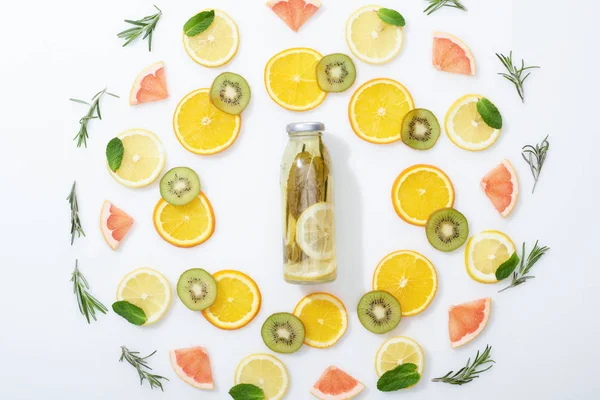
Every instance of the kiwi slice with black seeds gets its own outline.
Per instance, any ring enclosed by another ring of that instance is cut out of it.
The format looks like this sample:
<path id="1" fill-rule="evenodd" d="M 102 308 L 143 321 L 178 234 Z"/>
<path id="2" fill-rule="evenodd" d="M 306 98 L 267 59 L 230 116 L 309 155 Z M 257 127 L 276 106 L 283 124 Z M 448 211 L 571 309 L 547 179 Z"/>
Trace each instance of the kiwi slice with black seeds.
<path id="1" fill-rule="evenodd" d="M 266 346 L 270 349 L 275 352 L 288 354 L 293 353 L 300 349 L 304 341 L 305 335 L 305 328 L 300 319 L 291 313 L 282 312 L 273 314 L 267 318 L 261 329 L 261 335 Z"/>
<path id="2" fill-rule="evenodd" d="M 180 206 L 187 204 L 196 198 L 200 192 L 201 187 L 199 178 L 195 171 L 187 167 L 176 167 L 171 169 L 161 178 L 160 185 L 160 192 L 163 199 L 167 202 L 173 205 Z"/>
<path id="3" fill-rule="evenodd" d="M 426 150 L 432 148 L 436 143 L 440 135 L 440 126 L 438 120 L 432 112 L 426 109 L 418 108 L 410 111 L 404 118 L 402 124 L 401 136 L 404 143 L 410 147 L 419 150 Z"/>
<path id="4" fill-rule="evenodd" d="M 356 68 L 351 58 L 344 54 L 337 53 L 324 56 L 316 66 L 317 82 L 320 88 L 326 92 L 343 92 L 352 86 L 356 78 Z"/>
<path id="5" fill-rule="evenodd" d="M 362 296 L 357 307 L 357 314 L 362 325 L 371 332 L 378 334 L 382 334 L 390 331 L 397 327 L 402 317 L 400 302 L 392 295 L 385 291 L 371 291 Z"/>
<path id="6" fill-rule="evenodd" d="M 210 94 L 211 101 L 219 110 L 232 115 L 239 115 L 247 106 L 251 97 L 251 92 L 249 84 L 241 75 L 230 72 L 224 72 L 215 78 L 211 87 Z"/>
<path id="7" fill-rule="evenodd" d="M 465 216 L 458 211 L 452 208 L 443 208 L 432 213 L 428 219 L 426 226 L 426 236 L 431 245 L 438 250 L 448 252 L 455 250 L 462 246 L 466 242 L 469 233 L 468 222 Z"/>
<path id="8" fill-rule="evenodd" d="M 214 302 L 217 296 L 217 284 L 212 275 L 203 269 L 197 268 L 186 270 L 179 278 L 177 285 L 177 292 L 178 296 L 185 306 L 194 311 L 201 311 L 211 306 Z"/>

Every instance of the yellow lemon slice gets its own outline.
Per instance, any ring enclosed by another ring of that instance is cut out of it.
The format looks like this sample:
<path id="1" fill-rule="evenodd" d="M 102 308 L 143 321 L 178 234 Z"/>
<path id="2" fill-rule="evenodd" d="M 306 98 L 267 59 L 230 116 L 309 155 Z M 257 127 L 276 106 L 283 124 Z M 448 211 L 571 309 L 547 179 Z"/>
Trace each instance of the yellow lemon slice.
<path id="1" fill-rule="evenodd" d="M 280 360 L 273 356 L 268 354 L 252 354 L 242 360 L 238 366 L 235 373 L 234 382 L 236 385 L 244 383 L 248 384 L 252 384 L 261 388 L 265 395 L 265 400 L 279 400 L 283 398 L 287 391 L 289 383 L 289 378 L 287 370 L 285 366 Z"/>
<path id="2" fill-rule="evenodd" d="M 465 249 L 465 262 L 467 271 L 470 277 L 475 280 L 482 283 L 494 283 L 498 282 L 496 278 L 495 273 L 499 266 L 511 257 L 516 250 L 515 246 L 511 239 L 503 233 L 495 230 L 486 230 L 470 238 Z"/>
<path id="3" fill-rule="evenodd" d="M 156 270 L 148 268 L 141 268 L 133 271 L 126 275 L 119 284 L 116 297 L 118 301 L 127 301 L 143 309 L 147 317 L 147 322 L 143 325 L 149 325 L 161 319 L 167 311 L 170 304 L 172 295 L 170 285 L 166 278 Z"/>
<path id="4" fill-rule="evenodd" d="M 406 363 L 412 363 L 416 365 L 418 372 L 422 375 L 424 367 L 424 354 L 422 348 L 417 342 L 410 338 L 405 336 L 399 336 L 397 337 L 392 337 L 384 342 L 380 347 L 377 352 L 375 360 L 375 366 L 376 372 L 379 377 L 389 370 L 393 369 L 399 365 Z"/>
<path id="5" fill-rule="evenodd" d="M 303 211 L 298 220 L 296 226 L 296 241 L 302 250 L 313 260 L 327 260 L 333 258 L 334 254 L 334 242 L 335 238 L 334 229 L 334 218 L 333 205 L 325 202 L 319 202 L 309 207 Z"/>
<path id="6" fill-rule="evenodd" d="M 193 37 L 188 37 L 184 32 L 183 37 L 183 42 L 185 50 L 190 57 L 198 64 L 208 67 L 216 67 L 221 66 L 229 62 L 236 55 L 239 45 L 239 35 L 237 26 L 231 17 L 221 10 L 215 10 L 215 19 L 208 28 L 203 32 Z M 208 11 L 211 9 L 201 10 Z"/>
<path id="7" fill-rule="evenodd" d="M 331 347 L 339 341 L 346 331 L 348 323 L 348 316 L 344 304 L 336 297 L 330 294 L 318 292 L 320 293 L 313 293 L 303 298 L 296 306 L 294 313 L 303 323 L 306 331 L 304 343 L 312 347 L 321 348 Z"/>
<path id="8" fill-rule="evenodd" d="M 496 129 L 492 128 L 485 123 L 477 110 L 477 102 L 482 96 L 475 94 L 470 94 L 462 97 L 453 104 L 448 111 L 445 118 L 445 129 L 448 136 L 454 144 L 463 149 L 473 151 L 480 151 L 488 148 L 495 143 L 501 133 L 501 129 Z"/>

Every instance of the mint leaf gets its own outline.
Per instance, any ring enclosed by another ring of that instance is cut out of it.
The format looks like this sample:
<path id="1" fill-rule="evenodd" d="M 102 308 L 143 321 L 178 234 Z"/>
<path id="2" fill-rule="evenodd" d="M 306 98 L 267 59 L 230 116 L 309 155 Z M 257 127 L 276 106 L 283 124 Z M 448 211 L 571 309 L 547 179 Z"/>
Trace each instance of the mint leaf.
<path id="1" fill-rule="evenodd" d="M 487 99 L 486 98 L 482 98 L 478 100 L 477 105 L 477 110 L 486 124 L 492 128 L 497 129 L 502 129 L 502 118 L 500 113 L 496 106 Z"/>
<path id="2" fill-rule="evenodd" d="M 385 392 L 397 391 L 414 385 L 420 381 L 420 375 L 417 370 L 417 366 L 413 363 L 405 363 L 407 364 L 402 364 L 393 369 L 386 372 L 378 379 L 377 386 L 378 390 Z"/>
<path id="3" fill-rule="evenodd" d="M 249 384 L 238 384 L 230 389 L 229 393 L 234 400 L 264 400 L 265 396 L 263 390 L 255 385 Z"/>
<path id="4" fill-rule="evenodd" d="M 211 25 L 214 20 L 215 16 L 214 10 L 200 12 L 192 17 L 185 23 L 183 28 L 184 32 L 188 37 L 192 37 L 197 35 L 203 32 Z"/>
<path id="5" fill-rule="evenodd" d="M 124 318 L 129 322 L 135 325 L 140 326 L 146 323 L 147 319 L 146 315 L 143 309 L 129 302 L 125 301 L 118 301 L 114 303 L 113 302 L 112 307 L 114 312 Z"/>
<path id="6" fill-rule="evenodd" d="M 496 271 L 495 274 L 497 280 L 500 281 L 505 279 L 510 276 L 517 266 L 520 260 L 516 252 L 514 252 L 509 259 L 502 263 Z"/>
<path id="7" fill-rule="evenodd" d="M 115 137 L 107 144 L 106 151 L 106 155 L 109 167 L 113 172 L 117 171 L 121 165 L 124 153 L 124 147 L 122 142 L 120 138 Z"/>
<path id="8" fill-rule="evenodd" d="M 388 24 L 401 27 L 405 26 L 405 19 L 400 13 L 395 10 L 386 8 L 380 8 L 377 12 L 380 19 L 384 22 Z"/>

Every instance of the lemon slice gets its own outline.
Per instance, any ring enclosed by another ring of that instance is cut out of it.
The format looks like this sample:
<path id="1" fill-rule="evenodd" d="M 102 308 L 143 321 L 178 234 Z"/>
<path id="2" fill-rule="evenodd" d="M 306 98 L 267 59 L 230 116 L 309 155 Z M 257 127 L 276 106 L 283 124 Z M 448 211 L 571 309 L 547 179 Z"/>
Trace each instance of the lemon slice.
<path id="1" fill-rule="evenodd" d="M 334 257 L 334 242 L 335 238 L 334 229 L 334 215 L 332 203 L 321 202 L 312 205 L 302 212 L 297 222 L 296 229 L 296 241 L 302 250 L 313 260 L 328 260 Z"/>
<path id="2" fill-rule="evenodd" d="M 299 262 L 289 262 L 284 265 L 284 279 L 294 282 L 299 281 L 318 281 L 322 283 L 329 278 L 334 281 L 336 274 L 336 264 L 335 260 L 318 260 L 306 259 Z"/>
<path id="3" fill-rule="evenodd" d="M 107 165 L 109 172 L 114 179 L 121 184 L 128 187 L 142 187 L 151 184 L 158 176 L 164 168 L 166 158 L 163 146 L 159 138 L 153 133 L 149 131 L 141 129 L 132 129 L 122 133 L 117 136 L 122 142 L 124 147 L 124 153 L 121 165 L 114 173 Z"/>
<path id="4" fill-rule="evenodd" d="M 404 35 L 401 27 L 391 25 L 383 22 L 379 17 L 377 11 L 382 7 L 374 5 L 370 5 L 356 10 L 349 18 L 346 25 L 346 40 L 351 50 L 357 58 L 368 63 L 377 64 L 382 64 L 389 61 L 398 55 L 402 47 Z"/>
<path id="5" fill-rule="evenodd" d="M 450 108 L 445 117 L 445 129 L 452 142 L 462 149 L 473 151 L 480 151 L 488 148 L 495 143 L 501 133 L 501 129 L 496 129 L 492 128 L 485 123 L 477 110 L 477 102 L 482 96 L 475 94 L 470 94 L 462 97 L 456 101 Z"/>
<path id="6" fill-rule="evenodd" d="M 119 284 L 116 297 L 118 301 L 127 301 L 143 309 L 147 318 L 145 325 L 151 324 L 161 319 L 166 312 L 170 304 L 172 295 L 170 285 L 166 278 L 156 270 L 148 268 L 141 268 L 133 271 L 126 275 Z"/>
<path id="7" fill-rule="evenodd" d="M 404 363 L 412 363 L 417 365 L 418 372 L 422 375 L 424 367 L 424 354 L 422 348 L 417 342 L 410 338 L 405 336 L 400 336 L 396 337 L 392 337 L 384 342 L 377 351 L 375 362 L 375 366 L 376 372 L 379 377 L 388 371 Z"/>
<path id="8" fill-rule="evenodd" d="M 265 396 L 265 400 L 278 400 L 283 398 L 287 391 L 289 383 L 289 378 L 287 370 L 285 366 L 280 360 L 273 356 L 268 354 L 252 354 L 242 360 L 238 366 L 235 373 L 234 382 L 236 385 L 244 383 L 248 384 L 252 384 L 263 389 Z"/>
<path id="9" fill-rule="evenodd" d="M 198 64 L 208 67 L 218 67 L 223 65 L 230 61 L 236 54 L 239 46 L 239 35 L 237 25 L 229 15 L 220 10 L 214 10 L 215 14 L 214 20 L 208 28 L 204 32 L 192 37 L 188 37 L 184 32 L 183 37 L 184 47 L 188 55 Z M 208 11 L 211 9 L 201 10 Z"/>
<path id="10" fill-rule="evenodd" d="M 470 238 L 465 249 L 465 262 L 467 271 L 471 278 L 482 283 L 494 283 L 498 282 L 496 278 L 495 273 L 499 266 L 511 257 L 516 250 L 514 243 L 508 236 L 501 232 L 493 230 L 486 230 Z"/>

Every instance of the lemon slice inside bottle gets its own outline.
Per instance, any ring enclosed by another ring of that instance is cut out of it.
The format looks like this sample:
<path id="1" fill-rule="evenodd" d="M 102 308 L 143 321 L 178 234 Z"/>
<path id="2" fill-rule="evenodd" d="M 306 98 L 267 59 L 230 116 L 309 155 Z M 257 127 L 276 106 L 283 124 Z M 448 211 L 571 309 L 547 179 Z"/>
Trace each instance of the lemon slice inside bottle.
<path id="1" fill-rule="evenodd" d="M 311 206 L 304 210 L 297 221 L 296 230 L 296 241 L 304 253 L 314 260 L 327 260 L 333 258 L 334 254 L 334 216 L 332 203 L 320 202 Z"/>

